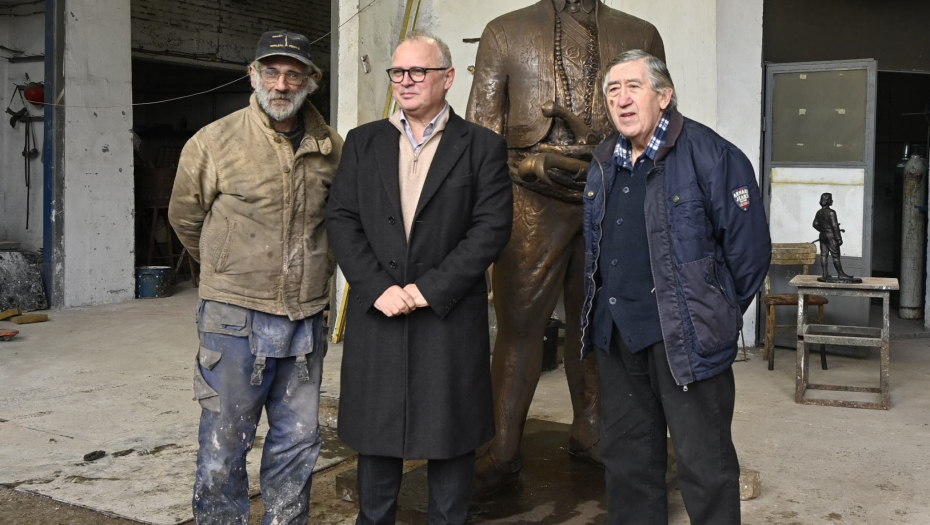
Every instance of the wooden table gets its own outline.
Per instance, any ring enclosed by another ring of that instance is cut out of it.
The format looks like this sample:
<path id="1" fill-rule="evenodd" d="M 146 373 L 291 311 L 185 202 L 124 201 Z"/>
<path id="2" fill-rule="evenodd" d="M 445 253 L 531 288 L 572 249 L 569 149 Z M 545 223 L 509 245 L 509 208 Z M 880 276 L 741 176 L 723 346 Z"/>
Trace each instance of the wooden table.
<path id="1" fill-rule="evenodd" d="M 889 378 L 890 322 L 890 292 L 899 289 L 898 279 L 863 277 L 861 283 L 833 283 L 819 282 L 816 275 L 797 275 L 790 281 L 790 285 L 798 287 L 797 358 L 796 389 L 795 402 L 801 404 L 888 410 L 890 401 Z M 808 344 L 823 344 L 879 347 L 881 354 L 879 387 L 869 387 L 815 384 L 809 384 L 809 353 Z M 870 298 L 882 298 L 882 328 L 818 324 L 808 324 L 807 313 L 808 297 L 813 294 L 824 296 L 840 296 Z M 805 398 L 806 390 L 820 390 L 877 393 L 881 400 L 874 402 Z"/>

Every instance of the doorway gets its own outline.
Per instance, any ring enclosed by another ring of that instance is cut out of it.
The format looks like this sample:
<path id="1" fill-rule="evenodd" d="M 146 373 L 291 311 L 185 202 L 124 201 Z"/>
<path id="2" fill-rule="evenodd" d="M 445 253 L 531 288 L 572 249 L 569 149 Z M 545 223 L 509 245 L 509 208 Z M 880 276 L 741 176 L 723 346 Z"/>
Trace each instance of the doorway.
<path id="1" fill-rule="evenodd" d="M 167 221 L 167 208 L 181 152 L 185 143 L 202 127 L 248 105 L 251 88 L 246 76 L 246 69 L 221 69 L 169 62 L 133 59 L 133 103 L 157 102 L 202 92 L 225 84 L 232 83 L 211 93 L 155 104 L 133 106 L 133 119 L 136 244 L 136 266 L 170 266 L 179 280 L 191 279 L 196 270 Z"/>

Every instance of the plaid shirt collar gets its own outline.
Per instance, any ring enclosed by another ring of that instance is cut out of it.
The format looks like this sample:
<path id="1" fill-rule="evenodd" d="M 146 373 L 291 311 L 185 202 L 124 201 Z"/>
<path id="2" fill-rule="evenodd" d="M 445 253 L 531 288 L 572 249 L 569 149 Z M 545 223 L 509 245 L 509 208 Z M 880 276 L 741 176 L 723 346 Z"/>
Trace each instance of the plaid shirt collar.
<path id="1" fill-rule="evenodd" d="M 652 137 L 644 150 L 644 154 L 650 159 L 655 160 L 656 153 L 661 146 L 665 144 L 668 131 L 669 121 L 669 113 L 667 110 L 660 120 Z M 632 145 L 630 141 L 621 134 L 618 139 L 613 155 L 613 158 L 618 168 L 624 168 L 633 171 L 632 156 Z"/>

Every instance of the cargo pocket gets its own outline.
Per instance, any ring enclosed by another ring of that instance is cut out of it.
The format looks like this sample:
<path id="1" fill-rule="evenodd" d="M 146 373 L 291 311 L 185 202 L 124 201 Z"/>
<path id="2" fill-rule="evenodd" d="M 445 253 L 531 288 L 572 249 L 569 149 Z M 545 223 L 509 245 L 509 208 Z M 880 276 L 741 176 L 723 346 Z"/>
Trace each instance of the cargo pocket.
<path id="1" fill-rule="evenodd" d="M 212 370 L 221 359 L 223 353 L 210 350 L 201 346 L 198 353 L 193 389 L 194 387 L 194 400 L 198 401 L 203 408 L 215 412 L 220 412 L 220 400 L 218 392 L 208 384 L 203 376 L 202 369 Z"/>
<path id="2" fill-rule="evenodd" d="M 739 310 L 728 297 L 717 279 L 716 264 L 712 256 L 695 261 L 678 265 L 679 280 L 686 300 L 686 307 L 700 347 L 699 354 L 706 356 L 727 349 L 735 343 L 738 336 L 739 327 L 736 320 L 739 316 Z"/>
<path id="3" fill-rule="evenodd" d="M 249 313 L 246 308 L 228 304 L 211 301 L 206 301 L 201 312 L 199 327 L 200 333 L 225 335 L 237 337 L 248 337 L 251 331 Z"/>

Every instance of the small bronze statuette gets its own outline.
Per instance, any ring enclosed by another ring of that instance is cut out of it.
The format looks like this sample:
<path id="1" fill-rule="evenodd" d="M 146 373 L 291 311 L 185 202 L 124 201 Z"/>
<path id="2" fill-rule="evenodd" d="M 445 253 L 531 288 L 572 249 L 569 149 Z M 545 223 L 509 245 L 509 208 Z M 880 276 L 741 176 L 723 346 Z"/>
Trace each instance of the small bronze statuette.
<path id="1" fill-rule="evenodd" d="M 813 222 L 813 227 L 820 232 L 819 236 L 822 277 L 816 279 L 821 282 L 861 283 L 862 279 L 846 274 L 843 270 L 841 262 L 840 247 L 843 243 L 842 234 L 845 230 L 840 229 L 835 211 L 830 207 L 833 203 L 832 193 L 823 193 L 820 200 L 821 209 L 817 213 Z M 833 262 L 838 274 L 836 278 L 830 275 L 828 269 L 828 256 L 833 256 Z"/>

